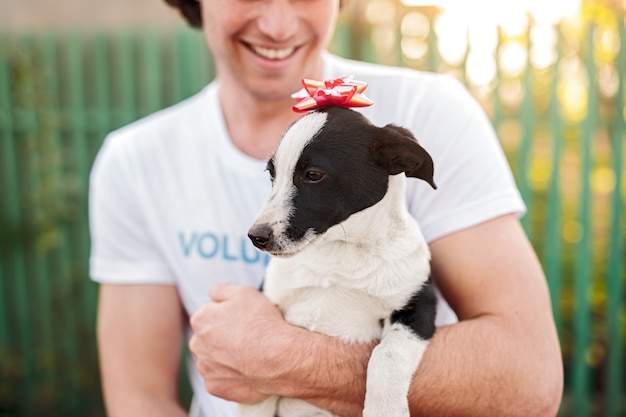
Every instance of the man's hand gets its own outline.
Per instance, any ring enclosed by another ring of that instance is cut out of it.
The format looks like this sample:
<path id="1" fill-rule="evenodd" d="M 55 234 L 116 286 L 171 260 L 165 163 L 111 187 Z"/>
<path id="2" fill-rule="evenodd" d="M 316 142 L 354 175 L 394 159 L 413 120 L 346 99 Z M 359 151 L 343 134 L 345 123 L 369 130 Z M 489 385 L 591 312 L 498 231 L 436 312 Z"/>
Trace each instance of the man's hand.
<path id="1" fill-rule="evenodd" d="M 348 344 L 330 336 L 304 329 L 287 323 L 279 310 L 263 294 L 253 287 L 230 285 L 223 285 L 212 288 L 210 292 L 213 302 L 205 304 L 190 318 L 194 335 L 190 341 L 190 349 L 196 357 L 198 368 L 210 393 L 225 399 L 242 403 L 256 403 L 271 395 L 299 398 L 343 415 L 359 415 L 362 410 L 365 388 L 365 375 L 369 356 L 375 343 L 365 344 Z"/>
<path id="2" fill-rule="evenodd" d="M 244 403 L 257 403 L 275 392 L 268 392 L 272 380 L 278 378 L 289 361 L 284 360 L 283 343 L 288 343 L 292 327 L 285 322 L 280 311 L 263 294 L 253 287 L 230 285 L 226 284 L 214 287 L 209 291 L 213 301 L 204 305 L 192 316 L 190 321 L 194 334 L 189 343 L 190 350 L 195 355 L 198 369 L 203 377 L 206 389 L 212 394 L 229 400 Z"/>

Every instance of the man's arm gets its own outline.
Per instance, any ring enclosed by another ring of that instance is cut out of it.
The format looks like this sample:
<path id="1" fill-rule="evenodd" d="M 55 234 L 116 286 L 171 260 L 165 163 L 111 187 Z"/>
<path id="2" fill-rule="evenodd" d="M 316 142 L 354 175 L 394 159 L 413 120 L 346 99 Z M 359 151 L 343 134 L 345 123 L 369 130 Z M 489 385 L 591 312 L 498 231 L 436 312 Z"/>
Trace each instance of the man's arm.
<path id="1" fill-rule="evenodd" d="M 100 288 L 98 314 L 98 342 L 103 389 L 107 413 L 110 417 L 135 416 L 186 416 L 186 412 L 178 404 L 178 368 L 181 351 L 181 338 L 183 333 L 185 316 L 175 287 L 163 285 L 112 285 L 102 284 Z"/>
<path id="2" fill-rule="evenodd" d="M 510 416 L 553 416 L 557 413 L 562 393 L 562 364 L 559 344 L 553 320 L 547 287 L 542 269 L 517 219 L 510 214 L 440 239 L 431 245 L 433 273 L 439 288 L 459 317 L 460 323 L 438 329 L 435 337 L 426 352 L 423 364 L 414 379 L 411 400 L 417 415 Z"/>
<path id="3" fill-rule="evenodd" d="M 558 410 L 562 388 L 562 363 L 543 272 L 515 216 L 504 216 L 439 239 L 431 245 L 433 270 L 437 284 L 460 318 L 460 323 L 437 329 L 411 385 L 410 399 L 413 416 L 554 416 Z M 230 286 L 215 288 L 213 296 L 216 302 L 199 311 L 192 321 L 196 333 L 192 345 L 208 390 L 233 401 L 252 402 L 271 394 L 301 398 L 344 416 L 360 416 L 363 404 L 366 366 L 372 346 L 344 344 L 330 337 L 291 326 L 284 322 L 274 307 L 250 289 Z M 204 353 L 222 350 L 219 360 Z M 228 337 L 220 329 L 225 327 L 232 336 Z"/>

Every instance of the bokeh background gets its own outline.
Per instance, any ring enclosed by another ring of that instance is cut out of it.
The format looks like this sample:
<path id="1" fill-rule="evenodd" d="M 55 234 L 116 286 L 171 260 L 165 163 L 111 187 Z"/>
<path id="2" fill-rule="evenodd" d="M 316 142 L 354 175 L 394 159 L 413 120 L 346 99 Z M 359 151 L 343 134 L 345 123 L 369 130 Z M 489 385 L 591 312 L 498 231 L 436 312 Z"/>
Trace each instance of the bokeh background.
<path id="1" fill-rule="evenodd" d="M 565 363 L 566 386 L 560 416 L 626 416 L 624 341 L 626 326 L 624 287 L 626 267 L 624 242 L 626 186 L 624 168 L 626 53 L 625 0 L 423 0 L 352 0 L 342 13 L 331 49 L 342 56 L 451 74 L 464 82 L 492 119 L 530 212 L 522 219 L 546 272 Z M 176 13 L 159 0 L 24 0 L 0 4 L 0 416 L 103 416 L 94 330 L 97 286 L 88 280 L 87 184 L 89 169 L 106 132 L 198 92 L 215 74 L 201 33 L 187 28 Z M 181 399 L 187 405 L 191 394 L 181 372 Z"/>

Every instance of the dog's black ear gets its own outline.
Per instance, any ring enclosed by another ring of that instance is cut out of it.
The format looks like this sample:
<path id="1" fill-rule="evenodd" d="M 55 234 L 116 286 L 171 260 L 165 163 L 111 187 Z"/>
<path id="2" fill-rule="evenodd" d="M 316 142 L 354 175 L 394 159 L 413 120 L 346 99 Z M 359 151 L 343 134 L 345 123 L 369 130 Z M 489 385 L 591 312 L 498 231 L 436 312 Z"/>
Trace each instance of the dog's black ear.
<path id="1" fill-rule="evenodd" d="M 390 124 L 378 129 L 379 130 L 371 145 L 371 151 L 372 157 L 376 165 L 385 170 L 391 175 L 395 175 L 403 172 L 408 176 L 422 179 L 436 189 L 433 177 L 434 173 L 434 164 L 432 159 L 426 150 L 417 143 L 417 141 L 408 129 Z"/>

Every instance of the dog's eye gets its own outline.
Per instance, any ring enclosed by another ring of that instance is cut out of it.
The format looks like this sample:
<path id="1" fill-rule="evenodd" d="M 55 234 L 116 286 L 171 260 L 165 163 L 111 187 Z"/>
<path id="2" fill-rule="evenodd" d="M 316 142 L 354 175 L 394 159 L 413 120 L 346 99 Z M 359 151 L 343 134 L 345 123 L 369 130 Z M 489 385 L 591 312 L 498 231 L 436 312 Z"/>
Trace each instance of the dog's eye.
<path id="1" fill-rule="evenodd" d="M 317 170 L 309 170 L 305 172 L 304 178 L 306 182 L 315 183 L 321 181 L 325 176 L 326 175 L 322 172 Z"/>

